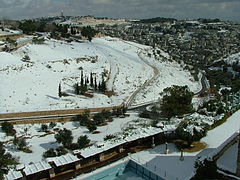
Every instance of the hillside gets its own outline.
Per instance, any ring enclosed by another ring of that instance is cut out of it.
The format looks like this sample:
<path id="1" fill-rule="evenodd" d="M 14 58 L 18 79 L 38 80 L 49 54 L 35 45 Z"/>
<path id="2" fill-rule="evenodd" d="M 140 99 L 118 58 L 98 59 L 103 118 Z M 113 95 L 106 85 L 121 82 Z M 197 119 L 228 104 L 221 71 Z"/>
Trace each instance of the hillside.
<path id="1" fill-rule="evenodd" d="M 45 110 L 68 109 L 80 108 L 103 107 L 119 105 L 127 101 L 136 90 L 154 76 L 153 68 L 150 66 L 154 60 L 146 57 L 139 57 L 143 51 L 151 51 L 150 47 L 123 41 L 115 38 L 106 37 L 94 39 L 91 43 L 85 41 L 81 42 L 73 42 L 69 43 L 50 39 L 46 40 L 44 44 L 28 44 L 11 53 L 0 52 L 0 76 L 1 80 L 0 101 L 1 105 L 0 110 L 1 113 L 12 112 L 23 112 Z M 174 64 L 158 61 L 156 66 L 162 68 L 157 83 L 162 82 L 160 90 L 172 84 L 189 85 L 193 90 L 198 88 L 198 84 L 192 81 L 189 73 L 181 70 L 180 66 L 175 68 Z M 109 97 L 106 95 L 95 91 L 93 98 L 75 94 L 73 85 L 80 81 L 82 71 L 84 76 L 89 77 L 91 72 L 96 76 L 97 82 L 101 81 L 103 73 L 104 78 L 107 82 L 107 89 L 114 92 L 113 96 Z M 60 83 L 62 91 L 68 94 L 68 96 L 59 98 L 58 93 L 58 87 Z M 153 98 L 157 99 L 159 95 L 147 95 L 148 92 L 144 92 L 148 100 L 144 98 L 144 102 Z M 137 103 L 141 103 L 142 101 L 138 98 Z M 174 72 L 182 72 L 174 75 Z M 180 81 L 178 79 L 185 79 Z"/>

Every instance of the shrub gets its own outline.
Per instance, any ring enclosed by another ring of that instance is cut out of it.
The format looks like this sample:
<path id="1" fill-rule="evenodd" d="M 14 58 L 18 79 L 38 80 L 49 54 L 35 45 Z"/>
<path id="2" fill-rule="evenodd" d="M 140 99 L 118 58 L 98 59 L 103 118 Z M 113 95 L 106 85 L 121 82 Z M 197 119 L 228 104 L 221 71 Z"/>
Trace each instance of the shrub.
<path id="1" fill-rule="evenodd" d="M 14 135 L 13 143 L 16 147 L 18 150 L 23 150 L 27 148 L 27 143 L 25 138 L 19 138 L 15 136 Z"/>
<path id="2" fill-rule="evenodd" d="M 89 122 L 87 125 L 87 129 L 91 132 L 95 131 L 97 128 L 94 122 L 90 121 Z"/>
<path id="3" fill-rule="evenodd" d="M 57 124 L 55 122 L 51 122 L 49 125 L 49 128 L 54 128 Z"/>
<path id="4" fill-rule="evenodd" d="M 87 146 L 88 144 L 89 146 L 90 141 L 86 135 L 82 136 L 79 137 L 77 143 L 78 141 L 79 147 L 81 149 Z"/>
<path id="5" fill-rule="evenodd" d="M 57 156 L 65 155 L 68 151 L 62 146 L 60 146 L 57 148 L 56 149 Z"/>
<path id="6" fill-rule="evenodd" d="M 116 137 L 116 135 L 110 134 L 109 134 L 104 137 L 104 141 L 106 141 L 110 139 L 112 139 Z"/>
<path id="7" fill-rule="evenodd" d="M 5 121 L 0 125 L 2 126 L 2 130 L 8 135 L 14 135 L 16 132 L 14 128 L 12 123 Z"/>
<path id="8" fill-rule="evenodd" d="M 44 132 L 48 130 L 48 126 L 46 124 L 42 124 L 41 126 L 41 130 Z"/>
<path id="9" fill-rule="evenodd" d="M 48 150 L 43 153 L 43 156 L 44 158 L 55 157 L 57 156 L 57 154 L 53 148 L 52 148 Z"/>
<path id="10" fill-rule="evenodd" d="M 105 120 L 105 119 L 103 115 L 104 114 L 98 113 L 94 115 L 93 118 L 94 121 L 96 125 L 98 125 L 106 121 Z"/>

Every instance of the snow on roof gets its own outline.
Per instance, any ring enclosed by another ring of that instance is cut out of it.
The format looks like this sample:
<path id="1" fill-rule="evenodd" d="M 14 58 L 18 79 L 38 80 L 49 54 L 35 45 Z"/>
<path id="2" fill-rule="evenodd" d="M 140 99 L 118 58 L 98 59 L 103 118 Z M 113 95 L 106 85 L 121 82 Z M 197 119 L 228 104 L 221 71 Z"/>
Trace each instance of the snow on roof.
<path id="1" fill-rule="evenodd" d="M 42 161 L 40 162 L 35 163 L 28 165 L 26 165 L 25 169 L 23 171 L 25 172 L 26 176 L 37 173 L 38 172 L 39 172 L 53 168 L 47 163 L 48 162 Z"/>
<path id="2" fill-rule="evenodd" d="M 135 140 L 144 138 L 155 135 L 159 133 L 163 132 L 163 130 L 159 128 L 158 128 L 148 127 L 150 128 L 142 129 L 135 134 L 131 135 L 132 136 L 127 136 L 127 137 L 119 141 L 114 142 L 108 141 L 107 140 L 104 144 L 104 146 L 99 147 L 95 146 L 91 146 L 82 150 L 76 151 L 74 152 L 76 153 L 80 153 L 82 157 L 87 158 L 103 152 L 112 148 L 114 148 L 127 142 L 130 142 L 135 141 Z M 173 131 L 177 128 L 175 126 L 169 125 L 168 125 L 166 129 L 168 131 Z"/>
<path id="3" fill-rule="evenodd" d="M 4 179 L 9 180 L 13 180 L 18 179 L 23 177 L 22 173 L 18 171 L 14 170 L 10 170 L 7 175 L 4 176 Z"/>
<path id="4" fill-rule="evenodd" d="M 57 157 L 49 158 L 47 158 L 47 162 L 54 162 L 54 163 L 57 167 L 68 164 L 79 161 L 81 159 L 79 159 L 75 156 L 70 153 L 68 153 L 68 154 Z"/>

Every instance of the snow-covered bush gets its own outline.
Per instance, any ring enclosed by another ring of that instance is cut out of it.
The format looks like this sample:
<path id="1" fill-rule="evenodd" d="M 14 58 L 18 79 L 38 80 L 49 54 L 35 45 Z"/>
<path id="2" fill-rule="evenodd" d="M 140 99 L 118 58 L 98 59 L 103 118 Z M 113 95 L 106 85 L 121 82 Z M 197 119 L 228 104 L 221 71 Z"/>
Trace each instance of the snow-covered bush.
<path id="1" fill-rule="evenodd" d="M 202 137 L 206 136 L 206 134 L 209 128 L 209 126 L 206 122 L 202 121 L 196 121 L 193 119 L 186 118 L 181 122 L 180 123 L 178 127 L 177 126 L 176 132 L 177 136 L 181 139 L 187 141 L 187 142 L 189 146 L 195 141 L 199 141 Z"/>

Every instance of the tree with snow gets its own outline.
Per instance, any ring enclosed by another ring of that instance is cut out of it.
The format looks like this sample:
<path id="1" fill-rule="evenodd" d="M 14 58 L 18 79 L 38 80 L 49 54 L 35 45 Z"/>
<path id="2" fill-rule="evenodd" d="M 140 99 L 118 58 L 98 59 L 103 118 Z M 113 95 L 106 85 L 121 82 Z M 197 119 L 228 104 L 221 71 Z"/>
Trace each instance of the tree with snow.
<path id="1" fill-rule="evenodd" d="M 197 121 L 190 119 L 185 118 L 181 123 L 180 123 L 175 132 L 176 132 L 176 135 L 181 139 L 187 141 L 189 147 L 194 141 L 199 141 L 202 137 L 206 136 L 207 132 L 209 128 L 209 125 L 201 121 Z"/>
<path id="2" fill-rule="evenodd" d="M 177 86 L 175 85 L 171 87 L 165 88 L 161 94 L 163 96 L 161 101 L 161 105 L 160 108 L 163 114 L 170 118 L 170 117 L 178 115 L 182 115 L 191 112 L 193 108 L 192 104 L 192 100 L 194 93 L 190 91 L 188 87 L 186 86 Z"/>
<path id="3" fill-rule="evenodd" d="M 62 144 L 65 148 L 69 148 L 72 143 L 73 138 L 72 133 L 71 131 L 65 128 L 62 130 L 61 130 L 54 136 L 58 143 L 62 143 Z"/>

